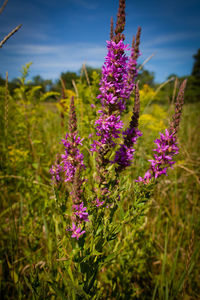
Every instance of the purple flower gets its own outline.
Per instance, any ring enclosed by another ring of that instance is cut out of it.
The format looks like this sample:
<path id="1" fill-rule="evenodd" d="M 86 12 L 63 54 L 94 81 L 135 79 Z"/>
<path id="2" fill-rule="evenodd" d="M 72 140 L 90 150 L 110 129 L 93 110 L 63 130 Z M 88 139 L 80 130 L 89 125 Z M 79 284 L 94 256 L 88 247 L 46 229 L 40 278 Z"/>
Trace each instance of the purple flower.
<path id="1" fill-rule="evenodd" d="M 127 130 L 123 132 L 123 134 L 124 144 L 121 144 L 119 150 L 117 150 L 115 156 L 114 161 L 112 161 L 112 163 L 116 163 L 120 166 L 117 168 L 121 170 L 131 165 L 134 155 L 135 150 L 133 147 L 133 146 L 136 142 L 138 137 L 142 135 L 142 133 L 136 128 L 128 128 Z"/>
<path id="2" fill-rule="evenodd" d="M 99 207 L 103 205 L 105 201 L 99 201 L 98 197 L 97 199 L 96 197 L 96 207 Z"/>
<path id="3" fill-rule="evenodd" d="M 149 182 L 151 178 L 151 173 L 149 169 L 145 174 L 144 177 L 145 178 L 143 178 L 139 176 L 138 180 L 134 180 L 137 182 L 149 183 Z"/>
<path id="4" fill-rule="evenodd" d="M 88 208 L 84 207 L 83 201 L 82 203 L 77 205 L 73 205 L 74 211 L 74 215 L 79 219 L 76 221 L 80 222 L 84 221 L 87 222 L 89 221 L 88 216 L 89 216 L 87 212 L 86 213 L 86 209 Z"/>
<path id="5" fill-rule="evenodd" d="M 54 166 L 53 164 L 50 170 L 50 174 L 52 175 L 52 182 L 55 184 L 61 180 L 60 174 L 61 174 L 63 170 L 61 165 L 57 162 L 55 162 Z"/>
<path id="6" fill-rule="evenodd" d="M 72 237 L 76 237 L 78 241 L 80 236 L 84 234 L 85 230 L 81 231 L 81 226 L 83 222 L 89 222 L 87 210 L 82 201 L 82 191 L 83 193 L 82 185 L 85 180 L 81 178 L 81 172 L 85 167 L 83 160 L 83 154 L 80 152 L 79 147 L 82 143 L 83 139 L 78 136 L 76 115 L 74 103 L 74 97 L 71 97 L 70 105 L 69 118 L 69 133 L 67 133 L 65 139 L 62 139 L 62 144 L 63 142 L 65 152 L 61 156 L 60 162 L 55 164 L 51 169 L 50 172 L 57 181 L 71 182 L 71 190 L 70 194 L 72 198 L 73 202 L 72 223 L 72 228 L 68 230 L 72 231 Z"/>
<path id="7" fill-rule="evenodd" d="M 62 139 L 62 142 L 65 148 L 65 153 L 61 155 L 61 160 L 59 164 L 55 163 L 50 170 L 50 172 L 53 176 L 53 180 L 56 184 L 56 182 L 61 180 L 62 179 L 66 182 L 73 182 L 73 181 L 77 167 L 84 168 L 85 168 L 85 166 L 83 162 L 83 155 L 78 148 L 78 146 L 83 144 L 82 143 L 83 139 L 80 138 L 76 133 L 72 134 L 71 135 L 67 133 L 65 139 Z"/>
<path id="8" fill-rule="evenodd" d="M 73 222 L 72 224 L 72 228 L 69 230 L 73 232 L 72 233 L 71 237 L 76 238 L 78 240 L 82 234 L 83 235 L 86 231 L 85 230 L 81 231 L 81 227 L 77 227 Z"/>
<path id="9" fill-rule="evenodd" d="M 157 145 L 157 149 L 152 149 L 157 153 L 155 154 L 154 155 L 154 159 L 150 160 L 151 164 L 151 165 L 150 169 L 146 172 L 144 178 L 140 177 L 136 181 L 138 182 L 149 183 L 150 179 L 155 178 L 157 178 L 162 175 L 162 174 L 167 175 L 167 170 L 170 166 L 172 169 L 172 167 L 175 162 L 174 160 L 173 162 L 173 156 L 179 153 L 179 149 L 178 149 L 175 135 L 174 131 L 171 135 L 167 129 L 166 129 L 164 134 L 160 133 L 160 139 L 155 140 L 155 144 Z"/>
<path id="10" fill-rule="evenodd" d="M 104 114 L 102 114 L 99 119 L 95 122 L 96 127 L 96 133 L 100 138 L 100 140 L 98 141 L 94 141 L 92 145 L 91 151 L 97 151 L 97 147 L 101 147 L 101 146 L 106 144 L 112 146 L 116 145 L 115 144 L 115 141 L 114 143 L 113 138 L 119 138 L 121 132 L 120 130 L 123 126 L 122 120 L 121 122 L 120 120 L 120 116 L 112 115 L 108 116 Z"/>
<path id="11" fill-rule="evenodd" d="M 130 94 L 133 88 L 133 79 L 130 86 L 130 77 L 128 74 L 132 62 L 131 59 L 127 65 L 128 58 L 125 52 L 127 50 L 129 50 L 128 45 L 124 44 L 122 39 L 117 43 L 112 40 L 107 42 L 107 47 L 108 51 L 102 71 L 102 78 L 100 82 L 100 93 L 97 98 L 101 100 L 102 108 L 99 112 L 100 116 L 98 120 L 95 122 L 96 134 L 100 137 L 98 141 L 94 141 L 92 145 L 91 151 L 97 151 L 105 145 L 112 147 L 116 144 L 113 139 L 119 138 L 121 133 L 121 128 L 123 127 L 123 123 L 120 119 L 120 114 L 125 108 L 126 101 L 130 96 Z"/>
<path id="12" fill-rule="evenodd" d="M 122 111 L 125 109 L 125 99 L 128 99 L 130 95 L 130 86 L 127 85 L 128 75 L 127 64 L 128 58 L 126 54 L 125 55 L 125 50 L 129 50 L 128 45 L 125 45 L 121 39 L 117 44 L 113 41 L 107 41 L 107 45 L 108 53 L 105 59 L 104 67 L 103 65 L 102 70 L 102 78 L 100 84 L 101 85 L 100 90 L 100 94 L 97 98 L 101 99 L 102 106 L 104 107 L 109 106 L 110 110 L 113 111 L 117 110 Z"/>

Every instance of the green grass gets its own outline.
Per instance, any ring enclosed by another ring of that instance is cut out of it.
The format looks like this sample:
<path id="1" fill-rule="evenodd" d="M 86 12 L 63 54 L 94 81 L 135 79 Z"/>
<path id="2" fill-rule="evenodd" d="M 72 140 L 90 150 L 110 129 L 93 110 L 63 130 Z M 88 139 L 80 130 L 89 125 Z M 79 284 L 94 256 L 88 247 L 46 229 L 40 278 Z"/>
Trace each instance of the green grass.
<path id="1" fill-rule="evenodd" d="M 35 104 L 20 102 L 14 102 L 11 97 L 5 98 L 3 89 L 1 96 L 1 148 L 2 152 L 0 176 L 0 223 L 1 227 L 0 236 L 0 279 L 1 299 L 77 299 L 75 294 L 80 293 L 80 299 L 87 299 L 86 295 L 79 291 L 78 279 L 73 274 L 74 266 L 68 264 L 72 249 L 65 236 L 65 228 L 66 224 L 65 207 L 55 202 L 55 195 L 50 182 L 49 169 L 54 161 L 57 153 L 63 148 L 59 143 L 65 135 L 66 127 L 61 126 L 60 115 L 54 103 Z M 177 158 L 177 163 L 167 177 L 162 177 L 155 189 L 147 216 L 139 231 L 131 233 L 128 225 L 118 237 L 118 241 L 123 244 L 125 251 L 100 271 L 98 277 L 98 289 L 101 296 L 96 295 L 96 299 L 137 299 L 198 299 L 200 288 L 200 262 L 199 258 L 200 244 L 200 209 L 199 205 L 200 185 L 199 113 L 200 105 L 195 103 L 185 105 L 179 133 L 179 143 L 180 153 Z M 157 132 L 151 132 L 143 127 L 143 136 L 138 143 L 135 165 L 128 171 L 131 175 L 133 180 L 138 176 L 138 171 L 144 173 L 149 164 L 146 160 L 152 152 L 153 139 Z M 91 122 L 89 118 L 79 112 L 82 122 Z M 152 105 L 147 109 L 151 113 Z"/>

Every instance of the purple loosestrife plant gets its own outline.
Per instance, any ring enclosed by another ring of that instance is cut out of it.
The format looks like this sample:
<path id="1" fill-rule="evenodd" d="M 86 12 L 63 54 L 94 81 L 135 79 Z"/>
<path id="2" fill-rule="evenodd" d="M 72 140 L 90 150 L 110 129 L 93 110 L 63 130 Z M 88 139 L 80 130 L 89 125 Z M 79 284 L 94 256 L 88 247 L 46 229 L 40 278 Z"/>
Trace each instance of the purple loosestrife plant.
<path id="1" fill-rule="evenodd" d="M 50 172 L 53 176 L 52 179 L 54 183 L 57 182 L 61 181 L 68 182 L 73 182 L 77 168 L 84 169 L 85 167 L 84 163 L 83 162 L 83 155 L 78 148 L 82 143 L 83 139 L 82 139 L 78 136 L 77 127 L 77 123 L 75 110 L 74 103 L 74 96 L 73 98 L 72 96 L 70 105 L 69 126 L 69 133 L 67 133 L 65 139 L 61 139 L 65 149 L 65 153 L 61 155 L 60 164 L 57 160 L 50 170 Z"/>
<path id="2" fill-rule="evenodd" d="M 128 46 L 124 44 L 124 37 L 123 32 L 125 24 L 125 0 L 120 0 L 116 28 L 113 28 L 113 23 L 111 19 L 111 40 L 107 42 L 108 52 L 102 70 L 102 78 L 100 82 L 100 92 L 99 97 L 102 107 L 98 112 L 100 117 L 95 121 L 96 137 L 88 154 L 94 154 L 96 161 L 96 165 L 89 162 L 86 168 L 80 148 L 84 142 L 78 134 L 74 98 L 71 98 L 69 117 L 69 130 L 65 137 L 62 141 L 65 151 L 57 160 L 50 170 L 55 188 L 62 192 L 62 185 L 66 186 L 67 193 L 62 197 L 66 201 L 70 196 L 72 200 L 70 226 L 67 231 L 76 242 L 71 242 L 71 239 L 66 239 L 71 251 L 67 264 L 68 272 L 74 272 L 72 289 L 73 289 L 72 298 L 76 297 L 75 290 L 83 292 L 77 295 L 80 299 L 86 295 L 97 298 L 97 273 L 110 263 L 114 257 L 115 260 L 123 253 L 126 239 L 126 230 L 122 230 L 123 226 L 129 224 L 131 233 L 136 232 L 142 226 L 153 184 L 146 183 L 153 182 L 152 178 L 156 178 L 166 173 L 168 168 L 174 165 L 174 156 L 178 153 L 177 140 L 177 131 L 179 126 L 183 102 L 184 92 L 186 81 L 181 85 L 177 99 L 175 113 L 169 128 L 155 141 L 156 145 L 154 157 L 148 170 L 143 177 L 139 177 L 138 181 L 146 184 L 138 184 L 126 175 L 120 178 L 121 172 L 131 165 L 134 157 L 135 145 L 138 137 L 142 135 L 138 128 L 139 123 L 140 101 L 138 85 L 135 81 L 137 74 L 137 59 L 139 55 L 139 48 L 141 28 L 139 27 L 136 37 L 133 41 L 129 59 L 126 53 Z M 122 116 L 125 112 L 126 103 L 134 89 L 135 99 L 132 117 L 128 128 L 123 130 Z M 120 244 L 116 241 L 119 231 L 121 236 Z M 88 176 L 86 181 L 83 176 L 83 171 Z M 96 107 L 91 104 L 92 109 Z M 121 144 L 118 143 L 121 138 Z"/>
<path id="3" fill-rule="evenodd" d="M 184 80 L 180 88 L 177 98 L 175 106 L 175 113 L 172 119 L 169 130 L 167 129 L 165 130 L 165 134 L 160 133 L 160 139 L 155 139 L 155 143 L 158 147 L 152 150 L 156 152 L 154 155 L 154 159 L 149 161 L 151 162 L 151 166 L 145 174 L 143 178 L 140 176 L 137 182 L 149 183 L 151 179 L 155 178 L 156 179 L 163 174 L 167 176 L 167 171 L 169 167 L 173 168 L 172 167 L 175 162 L 172 158 L 179 153 L 178 145 L 176 136 L 180 121 L 182 109 L 184 102 L 184 91 L 186 86 L 187 80 Z"/>
<path id="4" fill-rule="evenodd" d="M 118 191 L 115 186 L 119 183 L 119 173 L 123 170 L 130 166 L 133 160 L 135 151 L 134 146 L 139 136 L 143 135 L 138 128 L 140 106 L 139 91 L 138 84 L 135 84 L 135 79 L 137 75 L 137 59 L 139 55 L 139 49 L 141 29 L 139 26 L 136 37 L 133 39 L 130 58 L 126 55 L 125 51 L 128 50 L 128 46 L 124 44 L 124 35 L 122 34 L 125 24 L 125 0 L 120 0 L 117 22 L 115 30 L 113 28 L 113 20 L 111 20 L 111 40 L 107 42 L 108 53 L 105 59 L 105 63 L 102 68 L 102 78 L 100 82 L 100 93 L 97 98 L 101 101 L 102 108 L 98 111 L 99 117 L 95 122 L 96 135 L 98 139 L 94 140 L 90 150 L 96 153 L 98 179 L 98 183 L 100 188 L 100 195 L 95 187 L 94 191 L 96 194 L 91 202 L 94 206 L 99 207 L 105 203 L 112 193 L 109 189 L 109 181 L 107 176 L 108 172 L 107 168 L 109 163 L 116 164 L 115 171 L 116 180 L 112 180 L 113 188 Z M 73 224 L 71 229 L 73 237 L 79 238 L 83 233 L 82 224 L 89 221 L 87 209 L 84 205 L 82 188 L 84 181 L 81 177 L 81 173 L 85 168 L 83 160 L 83 156 L 78 147 L 82 145 L 83 140 L 78 136 L 76 115 L 74 104 L 74 98 L 72 97 L 70 106 L 69 125 L 69 132 L 62 141 L 66 151 L 49 171 L 53 176 L 54 185 L 62 182 L 71 184 L 71 189 L 70 194 L 72 198 L 73 202 L 72 210 L 73 214 L 72 218 Z M 143 179 L 141 176 L 137 181 L 147 183 L 153 178 L 156 178 L 163 174 L 166 174 L 168 167 L 172 167 L 174 163 L 173 158 L 178 152 L 176 135 L 179 124 L 183 101 L 184 91 L 186 83 L 184 80 L 177 98 L 175 114 L 169 130 L 166 129 L 165 134 L 161 134 L 159 139 L 155 141 L 157 147 L 154 151 L 154 159 L 150 160 L 151 166 L 145 174 Z M 135 101 L 131 121 L 128 128 L 122 132 L 123 124 L 121 116 L 125 109 L 127 100 L 134 88 L 135 92 Z M 107 154 L 117 146 L 117 141 L 122 135 L 123 141 L 119 146 L 115 153 L 114 160 L 110 160 Z"/>
<path id="5" fill-rule="evenodd" d="M 83 139 L 78 136 L 76 115 L 74 103 L 74 97 L 72 97 L 70 105 L 69 122 L 69 133 L 67 133 L 65 139 L 62 140 L 65 149 L 65 153 L 61 155 L 61 159 L 60 164 L 56 162 L 54 166 L 50 169 L 50 172 L 53 176 L 53 182 L 57 183 L 62 180 L 65 184 L 68 182 L 72 184 L 72 188 L 70 193 L 73 201 L 72 220 L 73 221 L 72 226 L 68 231 L 72 231 L 72 237 L 76 237 L 77 239 L 86 232 L 81 230 L 83 222 L 87 222 L 89 221 L 87 212 L 82 201 L 81 194 L 82 196 L 82 185 L 84 181 L 81 177 L 81 172 L 85 167 L 83 160 L 83 155 L 78 148 L 82 143 Z"/>
<path id="6" fill-rule="evenodd" d="M 67 133 L 65 139 L 61 140 L 65 148 L 65 154 L 61 154 L 62 160 L 62 169 L 64 173 L 64 180 L 65 182 L 70 181 L 68 182 L 73 182 L 75 174 L 77 167 L 84 168 L 85 168 L 85 166 L 83 162 L 83 154 L 79 152 L 78 146 L 83 144 L 82 143 L 82 139 L 78 136 L 74 134 L 71 135 Z"/>
<path id="7" fill-rule="evenodd" d="M 163 174 L 166 175 L 167 173 L 167 169 L 172 166 L 175 162 L 174 160 L 173 162 L 173 156 L 179 153 L 179 148 L 178 150 L 176 139 L 173 132 L 171 135 L 167 129 L 166 129 L 164 134 L 160 134 L 160 139 L 155 140 L 155 144 L 157 145 L 157 149 L 152 150 L 156 152 L 156 154 L 154 154 L 154 159 L 152 160 L 148 160 L 151 162 L 151 166 L 149 170 L 145 173 L 144 178 L 140 177 L 137 181 L 140 182 L 149 183 L 149 181 L 153 178 L 157 178 Z"/>
<path id="8" fill-rule="evenodd" d="M 135 43 L 132 48 L 130 58 L 126 54 L 125 50 L 130 50 L 129 46 L 124 44 L 124 35 L 122 34 L 125 24 L 125 1 L 121 0 L 119 6 L 116 28 L 113 31 L 113 19 L 111 19 L 111 31 L 110 36 L 111 40 L 107 42 L 107 46 L 108 52 L 102 70 L 102 78 L 100 82 L 100 93 L 97 98 L 101 100 L 102 108 L 99 112 L 100 116 L 95 123 L 96 134 L 99 138 L 93 141 L 91 148 L 91 152 L 97 152 L 97 159 L 96 157 L 97 164 L 98 176 L 100 187 L 103 183 L 104 187 L 100 189 L 105 196 L 105 188 L 107 180 L 107 167 L 110 162 L 108 155 L 113 148 L 117 145 L 117 141 L 122 135 L 123 122 L 121 120 L 121 115 L 126 107 L 126 102 L 129 98 L 133 90 L 135 85 L 134 81 L 137 74 L 136 66 L 137 66 L 136 60 L 138 56 L 138 52 L 135 52 Z M 128 166 L 133 157 L 134 150 L 129 147 L 126 143 L 123 144 L 116 154 L 115 161 L 122 165 L 122 159 L 124 165 Z M 130 128 L 123 132 L 123 137 L 126 142 L 132 136 L 132 143 L 136 142 L 137 135 L 141 134 L 134 128 Z M 137 41 L 139 44 L 139 40 L 141 29 L 137 35 Z M 124 157 L 121 159 L 121 154 Z"/>

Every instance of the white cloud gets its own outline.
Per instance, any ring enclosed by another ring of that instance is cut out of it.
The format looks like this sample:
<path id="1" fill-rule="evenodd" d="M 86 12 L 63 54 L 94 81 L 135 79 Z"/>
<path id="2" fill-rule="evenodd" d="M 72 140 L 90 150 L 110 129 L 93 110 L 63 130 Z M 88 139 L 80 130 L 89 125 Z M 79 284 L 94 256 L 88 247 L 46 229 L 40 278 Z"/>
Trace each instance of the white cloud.
<path id="1" fill-rule="evenodd" d="M 181 47 L 165 48 L 155 47 L 149 48 L 151 47 L 144 49 L 142 48 L 141 50 L 142 54 L 142 58 L 146 58 L 145 59 L 153 53 L 155 54 L 153 58 L 151 59 L 154 61 L 168 61 L 175 60 L 180 62 L 180 64 L 182 60 L 189 59 L 191 58 L 195 51 L 196 50 L 192 48 L 184 49 Z"/>
<path id="2" fill-rule="evenodd" d="M 7 45 L 6 51 L 2 52 L 2 57 L 4 54 L 4 63 L 0 65 L 4 73 L 4 70 L 8 64 L 7 63 L 9 60 L 9 65 L 12 65 L 11 71 L 13 69 L 13 65 L 16 65 L 20 71 L 22 65 L 30 61 L 34 62 L 30 70 L 30 75 L 33 76 L 32 73 L 39 74 L 44 77 L 58 78 L 60 73 L 67 70 L 74 71 L 78 71 L 81 67 L 84 62 L 94 67 L 101 67 L 104 61 L 104 58 L 106 54 L 106 46 L 99 46 L 98 44 L 86 43 L 73 43 L 65 45 L 49 45 L 29 44 Z"/>
<path id="3" fill-rule="evenodd" d="M 45 78 L 52 78 L 54 79 L 59 77 L 60 73 L 68 70 L 73 71 L 78 71 L 84 62 L 94 67 L 101 67 L 107 52 L 106 45 L 102 46 L 98 44 L 90 43 L 74 43 L 55 45 L 43 44 L 45 45 L 37 44 L 20 43 L 14 45 L 8 44 L 5 50 L 2 48 L 0 55 L 2 54 L 1 73 L 4 74 L 9 64 L 10 68 L 8 70 L 11 78 L 16 76 L 16 70 L 20 70 L 22 65 L 28 62 L 32 61 L 33 63 L 30 70 L 30 77 L 39 74 Z M 185 74 L 190 72 L 187 66 L 192 65 L 192 55 L 196 52 L 192 47 L 188 48 L 174 47 L 167 47 L 150 45 L 147 47 L 142 45 L 141 50 L 142 54 L 139 61 L 141 63 L 154 52 L 155 56 L 144 67 L 156 73 L 156 78 L 163 81 L 169 74 L 174 72 L 178 74 L 184 69 Z"/>
<path id="4" fill-rule="evenodd" d="M 200 32 L 191 32 L 187 31 L 189 32 L 179 32 L 168 34 L 164 34 L 152 37 L 148 40 L 144 40 L 143 45 L 145 48 L 152 47 L 157 45 L 161 45 L 170 43 L 178 41 L 186 41 L 187 44 L 188 40 L 199 38 L 200 38 Z"/>
<path id="5" fill-rule="evenodd" d="M 61 45 L 49 45 L 31 44 L 27 44 L 9 45 L 6 50 L 10 52 L 10 53 L 14 53 L 18 55 L 35 55 L 33 56 L 48 55 L 61 56 L 71 54 L 69 55 L 78 56 L 76 55 L 83 56 L 85 55 L 90 56 L 94 56 L 105 55 L 106 53 L 106 45 L 104 46 L 100 46 L 96 44 L 88 43 L 70 43 L 66 45 L 65 44 Z"/>

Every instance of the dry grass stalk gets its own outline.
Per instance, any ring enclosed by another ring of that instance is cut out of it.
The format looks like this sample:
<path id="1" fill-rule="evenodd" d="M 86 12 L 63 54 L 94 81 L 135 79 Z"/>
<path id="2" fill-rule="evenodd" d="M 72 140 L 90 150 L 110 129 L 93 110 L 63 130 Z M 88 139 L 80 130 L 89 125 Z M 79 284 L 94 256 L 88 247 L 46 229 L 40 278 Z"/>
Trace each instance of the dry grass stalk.
<path id="1" fill-rule="evenodd" d="M 110 40 L 112 40 L 114 36 L 113 27 L 113 18 L 111 18 L 110 31 Z"/>
<path id="2" fill-rule="evenodd" d="M 173 93 L 172 100 L 172 105 L 175 101 L 175 98 L 178 84 L 178 78 L 176 77 L 174 85 Z"/>
<path id="3" fill-rule="evenodd" d="M 72 84 L 74 88 L 76 94 L 77 100 L 79 96 L 78 90 L 76 84 L 74 80 L 72 80 Z"/>
<path id="4" fill-rule="evenodd" d="M 1 8 L 0 9 L 0 15 L 2 13 L 5 8 L 6 4 L 7 6 L 8 0 L 5 0 Z"/>
<path id="5" fill-rule="evenodd" d="M 3 44 L 6 43 L 7 40 L 15 33 L 21 28 L 22 24 L 21 24 L 16 27 L 6 36 L 4 38 L 0 43 L 0 48 L 2 48 Z"/>
<path id="6" fill-rule="evenodd" d="M 88 74 L 85 63 L 84 62 L 82 67 L 85 74 L 88 85 L 90 86 L 90 82 Z"/>
<path id="7" fill-rule="evenodd" d="M 141 27 L 139 26 L 137 31 L 136 38 L 134 42 L 135 55 L 135 59 L 137 59 L 139 55 L 139 49 L 140 41 L 141 31 Z"/>
<path id="8" fill-rule="evenodd" d="M 150 61 L 150 59 L 156 54 L 152 53 L 140 66 L 138 69 L 139 70 L 141 70 L 148 61 Z"/>
<path id="9" fill-rule="evenodd" d="M 9 104 L 8 100 L 9 102 L 8 87 L 8 72 L 6 72 L 6 77 L 5 92 L 5 101 L 4 116 L 4 120 L 5 128 L 4 126 L 5 134 L 5 141 L 7 144 L 7 140 L 8 126 L 8 112 Z M 7 145 L 6 146 L 7 148 Z"/>

